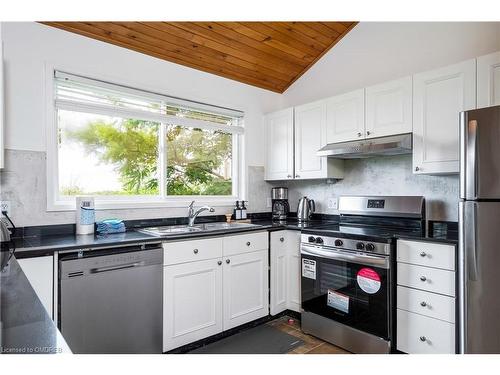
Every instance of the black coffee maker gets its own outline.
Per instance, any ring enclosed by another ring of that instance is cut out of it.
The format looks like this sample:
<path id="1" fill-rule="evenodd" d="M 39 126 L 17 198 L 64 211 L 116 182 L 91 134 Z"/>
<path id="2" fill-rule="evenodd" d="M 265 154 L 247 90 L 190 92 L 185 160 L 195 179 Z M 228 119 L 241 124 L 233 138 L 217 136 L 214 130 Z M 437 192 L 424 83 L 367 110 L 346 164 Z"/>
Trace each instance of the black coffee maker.
<path id="1" fill-rule="evenodd" d="M 289 211 L 288 194 L 288 189 L 284 187 L 276 187 L 271 189 L 272 209 L 272 220 L 286 220 L 288 216 Z"/>

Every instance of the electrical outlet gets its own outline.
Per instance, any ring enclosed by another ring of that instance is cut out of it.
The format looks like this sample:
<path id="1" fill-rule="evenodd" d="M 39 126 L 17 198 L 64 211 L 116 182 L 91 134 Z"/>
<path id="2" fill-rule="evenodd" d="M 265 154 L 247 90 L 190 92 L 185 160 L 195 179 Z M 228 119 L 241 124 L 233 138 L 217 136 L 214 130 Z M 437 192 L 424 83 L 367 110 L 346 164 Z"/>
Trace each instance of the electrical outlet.
<path id="1" fill-rule="evenodd" d="M 11 202 L 9 201 L 0 201 L 0 212 L 2 212 L 6 211 L 9 216 L 10 214 L 11 206 Z"/>
<path id="2" fill-rule="evenodd" d="M 338 201 L 337 197 L 330 197 L 332 198 L 328 198 L 328 208 L 331 209 L 337 210 L 338 208 Z"/>
<path id="3" fill-rule="evenodd" d="M 267 208 L 271 208 L 272 206 L 272 199 L 269 197 L 267 197 L 266 200 L 266 206 Z"/>

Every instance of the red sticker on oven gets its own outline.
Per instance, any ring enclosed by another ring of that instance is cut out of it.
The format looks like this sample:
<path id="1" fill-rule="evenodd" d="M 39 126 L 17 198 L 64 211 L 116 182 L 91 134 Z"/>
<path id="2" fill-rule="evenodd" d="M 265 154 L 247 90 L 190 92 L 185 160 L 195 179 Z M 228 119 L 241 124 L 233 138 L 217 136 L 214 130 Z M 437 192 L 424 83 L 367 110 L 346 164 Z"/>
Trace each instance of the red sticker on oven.
<path id="1" fill-rule="evenodd" d="M 360 288 L 365 292 L 369 294 L 374 294 L 380 290 L 381 285 L 381 281 L 380 277 L 377 272 L 370 268 L 362 268 L 357 274 L 357 281 Z"/>

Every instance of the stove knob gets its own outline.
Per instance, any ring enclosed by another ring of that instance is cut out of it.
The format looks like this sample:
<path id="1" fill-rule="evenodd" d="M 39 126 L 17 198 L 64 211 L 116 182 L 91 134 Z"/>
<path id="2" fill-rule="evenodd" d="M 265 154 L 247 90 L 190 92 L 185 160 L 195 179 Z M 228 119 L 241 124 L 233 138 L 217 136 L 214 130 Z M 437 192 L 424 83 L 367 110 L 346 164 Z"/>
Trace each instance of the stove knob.
<path id="1" fill-rule="evenodd" d="M 311 236 L 308 237 L 308 242 L 313 243 L 317 242 L 316 241 L 315 237 Z"/>
<path id="2" fill-rule="evenodd" d="M 356 245 L 356 249 L 359 250 L 363 250 L 365 247 L 364 243 L 360 242 L 359 241 Z"/>
<path id="3" fill-rule="evenodd" d="M 369 244 L 366 244 L 366 250 L 370 251 L 374 251 L 375 250 L 375 246 L 371 243 L 367 243 Z"/>
<path id="4" fill-rule="evenodd" d="M 316 239 L 316 243 L 318 244 L 322 244 L 324 242 L 322 238 L 321 237 L 317 237 Z"/>
<path id="5" fill-rule="evenodd" d="M 338 247 L 342 246 L 343 245 L 343 241 L 339 239 L 337 239 L 334 241 L 334 245 Z"/>

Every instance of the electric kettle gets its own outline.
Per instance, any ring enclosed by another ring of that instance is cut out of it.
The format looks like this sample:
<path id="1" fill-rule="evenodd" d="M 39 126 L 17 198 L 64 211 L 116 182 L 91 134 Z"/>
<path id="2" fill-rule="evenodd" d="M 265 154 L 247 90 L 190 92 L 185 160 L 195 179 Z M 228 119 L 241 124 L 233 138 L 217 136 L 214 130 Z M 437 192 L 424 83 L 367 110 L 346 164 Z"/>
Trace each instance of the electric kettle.
<path id="1" fill-rule="evenodd" d="M 315 212 L 315 204 L 314 200 L 310 199 L 305 196 L 299 200 L 299 201 L 297 209 L 297 218 L 299 222 L 311 220 L 310 219 L 311 215 Z"/>

